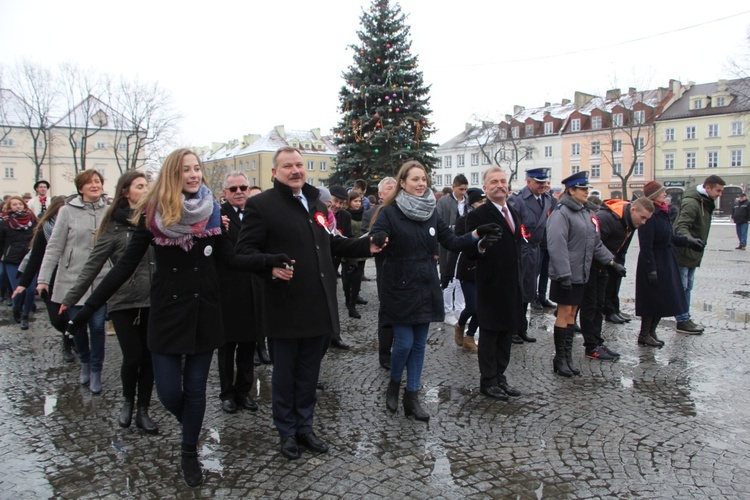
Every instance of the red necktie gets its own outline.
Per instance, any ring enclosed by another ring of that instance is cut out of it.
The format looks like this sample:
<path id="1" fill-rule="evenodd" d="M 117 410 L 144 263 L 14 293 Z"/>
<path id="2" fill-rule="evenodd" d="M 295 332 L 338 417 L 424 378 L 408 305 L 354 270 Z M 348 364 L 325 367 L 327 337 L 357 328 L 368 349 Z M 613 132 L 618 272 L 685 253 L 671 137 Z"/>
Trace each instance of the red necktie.
<path id="1" fill-rule="evenodd" d="M 508 205 L 504 206 L 502 210 L 506 221 L 514 234 L 515 230 L 515 229 L 513 221 L 508 208 L 507 206 Z"/>

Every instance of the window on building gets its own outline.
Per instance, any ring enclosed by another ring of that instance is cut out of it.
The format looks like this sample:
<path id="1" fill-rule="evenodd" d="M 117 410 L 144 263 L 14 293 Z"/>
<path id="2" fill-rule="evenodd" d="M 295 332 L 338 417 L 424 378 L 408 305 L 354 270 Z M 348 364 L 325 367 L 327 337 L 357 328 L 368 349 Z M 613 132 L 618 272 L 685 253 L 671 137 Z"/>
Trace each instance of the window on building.
<path id="1" fill-rule="evenodd" d="M 514 138 L 519 138 L 520 136 L 520 128 L 517 126 L 513 127 L 511 128 L 512 136 Z"/>
<path id="2" fill-rule="evenodd" d="M 252 169 L 253 171 L 257 170 L 257 166 L 256 161 L 254 158 L 252 161 Z"/>
<path id="3" fill-rule="evenodd" d="M 633 175 L 637 177 L 643 177 L 644 175 L 644 162 L 641 161 L 636 163 L 633 171 Z"/>
<path id="4" fill-rule="evenodd" d="M 645 138 L 643 137 L 638 137 L 636 140 L 636 150 L 638 151 L 642 151 L 645 147 Z"/>
<path id="5" fill-rule="evenodd" d="M 436 159 L 435 168 L 441 168 L 442 166 L 442 161 L 443 161 L 442 157 L 437 157 Z"/>
<path id="6" fill-rule="evenodd" d="M 591 171 L 590 173 L 592 178 L 600 178 L 601 176 L 601 165 L 599 164 L 592 164 L 591 167 Z"/>
<path id="7" fill-rule="evenodd" d="M 465 165 L 465 155 L 457 155 L 457 167 L 464 167 Z"/>
<path id="8" fill-rule="evenodd" d="M 613 126 L 616 127 L 622 127 L 623 125 L 623 113 L 614 113 L 612 119 L 613 117 Z"/>
<path id="9" fill-rule="evenodd" d="M 471 175 L 471 184 L 474 185 L 478 185 L 479 183 L 479 173 L 477 172 L 472 172 Z"/>
<path id="10" fill-rule="evenodd" d="M 525 137 L 530 137 L 534 135 L 534 125 L 532 124 L 528 124 L 526 125 L 525 126 Z"/>
<path id="11" fill-rule="evenodd" d="M 686 155 L 685 164 L 685 168 L 688 169 L 695 169 L 696 167 L 696 152 L 687 152 Z"/>
<path id="12" fill-rule="evenodd" d="M 257 182 L 256 177 L 252 177 L 251 180 L 251 182 L 253 186 L 257 186 Z"/>
<path id="13" fill-rule="evenodd" d="M 694 126 L 687 126 L 686 129 L 686 134 L 685 139 L 688 140 L 692 140 L 696 138 L 696 127 Z"/>
<path id="14" fill-rule="evenodd" d="M 127 150 L 127 144 L 125 143 L 119 143 L 118 146 L 118 150 L 123 151 Z"/>
<path id="15" fill-rule="evenodd" d="M 309 160 L 307 163 L 307 170 L 309 171 L 313 171 L 315 170 L 314 165 L 315 162 L 313 160 Z"/>
<path id="16" fill-rule="evenodd" d="M 479 153 L 472 153 L 471 156 L 471 164 L 472 166 L 476 166 L 479 165 Z"/>
<path id="17" fill-rule="evenodd" d="M 601 114 L 596 116 L 592 116 L 592 129 L 597 130 L 602 128 L 602 118 Z"/>
<path id="18" fill-rule="evenodd" d="M 446 156 L 445 159 L 445 167 L 448 168 L 452 167 L 452 156 Z M 450 186 L 450 183 L 449 184 Z"/>
<path id="19" fill-rule="evenodd" d="M 4 169 L 4 178 L 7 179 L 14 179 L 15 177 L 14 167 L 9 166 L 5 166 Z"/>
<path id="20" fill-rule="evenodd" d="M 581 120 L 577 118 L 571 121 L 571 131 L 576 132 L 581 130 Z"/>
<path id="21" fill-rule="evenodd" d="M 634 119 L 635 125 L 639 125 L 644 124 L 646 120 L 645 119 L 646 113 L 645 115 L 645 110 L 638 110 L 634 112 Z"/>
<path id="22" fill-rule="evenodd" d="M 743 135 L 743 122 L 741 121 L 735 121 L 731 122 L 731 135 L 734 136 L 738 136 Z"/>
<path id="23" fill-rule="evenodd" d="M 721 107 L 725 106 L 725 97 L 721 96 L 719 97 L 717 97 L 714 102 L 714 107 Z"/>
<path id="24" fill-rule="evenodd" d="M 665 171 L 666 170 L 674 170 L 674 166 L 675 162 L 674 157 L 674 153 L 665 153 L 664 158 Z"/>
<path id="25" fill-rule="evenodd" d="M 321 187 L 325 187 L 326 185 L 326 180 L 324 179 L 319 179 L 318 181 L 318 185 Z"/>
<path id="26" fill-rule="evenodd" d="M 703 100 L 701 99 L 695 99 L 693 102 L 693 109 L 702 109 L 703 107 Z"/>
<path id="27" fill-rule="evenodd" d="M 741 167 L 743 164 L 743 151 L 738 149 L 733 149 L 735 150 L 730 150 L 730 167 Z"/>
<path id="28" fill-rule="evenodd" d="M 525 154 L 524 158 L 528 160 L 532 160 L 533 158 L 533 148 L 526 148 L 525 150 Z"/>
<path id="29" fill-rule="evenodd" d="M 613 172 L 616 174 L 621 175 L 622 169 L 622 163 L 615 163 L 613 166 Z"/>
<path id="30" fill-rule="evenodd" d="M 482 163 L 483 165 L 487 165 L 490 164 L 490 159 L 488 155 L 484 153 L 481 155 L 482 159 Z"/>
<path id="31" fill-rule="evenodd" d="M 600 155 L 601 153 L 601 146 L 600 141 L 592 141 L 591 144 L 591 154 L 594 155 Z"/>
<path id="32" fill-rule="evenodd" d="M 445 174 L 444 177 L 444 185 L 449 186 L 453 185 L 452 184 L 451 174 Z"/>
<path id="33" fill-rule="evenodd" d="M 5 147 L 10 147 L 14 146 L 14 139 L 10 138 L 7 138 L 2 140 L 2 146 Z"/>
<path id="34" fill-rule="evenodd" d="M 571 174 L 574 174 L 579 172 L 580 170 L 580 165 L 572 165 L 571 168 Z"/>
<path id="35" fill-rule="evenodd" d="M 718 164 L 719 152 L 717 151 L 708 151 L 707 154 L 707 168 L 718 168 Z"/>
<path id="36" fill-rule="evenodd" d="M 320 161 L 319 164 L 319 169 L 322 173 L 322 171 L 327 171 L 327 162 L 325 161 Z"/>
<path id="37" fill-rule="evenodd" d="M 499 131 L 499 138 L 502 140 L 506 140 L 507 138 L 507 129 L 503 128 L 502 127 Z"/>
<path id="38" fill-rule="evenodd" d="M 711 138 L 715 138 L 719 137 L 719 124 L 708 124 L 708 137 Z"/>
<path id="39" fill-rule="evenodd" d="M 574 156 L 580 156 L 580 143 L 572 143 L 571 146 L 571 155 Z"/>
<path id="40" fill-rule="evenodd" d="M 612 152 L 615 153 L 621 153 L 622 151 L 622 140 L 620 139 L 614 139 L 612 142 Z"/>
<path id="41" fill-rule="evenodd" d="M 553 155 L 553 151 L 552 146 L 545 146 L 544 149 L 544 157 L 547 158 L 551 158 Z"/>
<path id="42" fill-rule="evenodd" d="M 544 134 L 553 134 L 554 132 L 554 123 L 552 122 L 545 122 L 544 125 Z"/>
<path id="43" fill-rule="evenodd" d="M 96 149 L 105 149 L 106 147 L 106 143 L 104 142 L 96 142 L 96 146 L 95 144 Z"/>
<path id="44" fill-rule="evenodd" d="M 675 141 L 674 130 L 674 128 L 666 128 L 665 130 L 665 134 L 664 138 L 665 142 Z"/>

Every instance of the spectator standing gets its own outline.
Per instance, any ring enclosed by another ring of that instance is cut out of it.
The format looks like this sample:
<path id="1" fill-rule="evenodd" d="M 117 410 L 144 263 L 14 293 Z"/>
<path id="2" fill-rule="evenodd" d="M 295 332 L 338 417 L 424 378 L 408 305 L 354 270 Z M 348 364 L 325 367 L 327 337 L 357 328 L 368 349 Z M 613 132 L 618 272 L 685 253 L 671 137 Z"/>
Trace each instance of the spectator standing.
<path id="1" fill-rule="evenodd" d="M 460 285 L 460 281 L 454 277 L 455 257 L 452 261 L 454 266 L 451 266 L 451 260 L 449 256 L 449 249 L 439 245 L 438 251 L 441 281 L 441 286 L 443 290 L 443 297 L 445 312 L 445 322 L 453 327 L 456 323 L 458 315 L 464 308 L 464 300 Z M 452 232 L 457 217 L 465 214 L 467 204 L 465 194 L 468 188 L 468 180 L 462 173 L 454 177 L 450 192 L 441 197 L 437 202 L 436 209 L 438 214 L 446 223 Z"/>
<path id="2" fill-rule="evenodd" d="M 28 252 L 37 223 L 37 219 L 24 200 L 18 196 L 12 196 L 4 203 L 0 217 L 0 254 L 2 262 L 0 263 L 10 282 L 11 289 L 15 289 L 18 285 L 18 270 L 21 263 Z M 14 321 L 21 324 L 21 329 L 26 331 L 29 327 L 29 316 L 33 306 L 35 295 L 33 290 L 13 298 L 12 311 Z M 35 276 L 31 282 L 33 287 Z"/>
<path id="3" fill-rule="evenodd" d="M 739 196 L 732 210 L 732 218 L 736 226 L 736 230 L 739 242 L 737 250 L 745 250 L 747 245 L 748 227 L 748 222 L 750 218 L 750 203 L 747 198 L 746 193 L 742 192 Z"/>

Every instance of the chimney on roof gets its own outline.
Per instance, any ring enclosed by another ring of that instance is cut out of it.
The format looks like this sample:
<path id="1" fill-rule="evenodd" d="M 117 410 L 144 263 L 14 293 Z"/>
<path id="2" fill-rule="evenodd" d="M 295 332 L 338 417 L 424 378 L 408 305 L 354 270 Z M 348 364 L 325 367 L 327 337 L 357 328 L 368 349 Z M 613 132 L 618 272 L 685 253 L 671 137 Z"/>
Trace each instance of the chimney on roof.
<path id="1" fill-rule="evenodd" d="M 571 103 L 570 99 L 563 99 L 562 98 L 561 103 L 563 106 L 566 106 Z"/>
<path id="2" fill-rule="evenodd" d="M 224 147 L 225 143 L 216 142 L 212 142 L 211 149 L 212 152 L 215 152 Z"/>
<path id="3" fill-rule="evenodd" d="M 276 132 L 278 133 L 281 138 L 285 138 L 285 131 L 283 123 L 282 125 L 278 125 L 274 127 Z"/>
<path id="4" fill-rule="evenodd" d="M 514 106 L 513 114 L 515 115 L 521 113 L 525 110 L 525 107 L 520 105 L 514 105 Z"/>
<path id="5" fill-rule="evenodd" d="M 669 90 L 673 93 L 674 99 L 678 99 L 682 96 L 683 92 L 683 88 L 680 80 L 670 79 L 669 84 Z"/>
<path id="6" fill-rule="evenodd" d="M 510 123 L 513 119 L 513 116 L 508 114 L 506 114 L 505 117 L 506 122 Z"/>
<path id="7" fill-rule="evenodd" d="M 576 90 L 574 97 L 574 103 L 576 109 L 580 109 L 594 98 L 594 96 L 589 94 L 584 93 Z"/>
<path id="8" fill-rule="evenodd" d="M 550 116 L 552 114 L 548 111 L 544 111 L 543 116 L 546 117 Z"/>
<path id="9" fill-rule="evenodd" d="M 320 140 L 321 139 L 320 128 L 314 128 L 310 130 L 313 136 L 314 136 L 316 140 Z"/>
<path id="10" fill-rule="evenodd" d="M 717 83 L 717 90 L 720 92 L 726 92 L 728 88 L 727 81 L 726 79 L 719 79 Z"/>
<path id="11" fill-rule="evenodd" d="M 474 127 L 471 123 L 466 122 L 465 125 L 465 132 L 467 133 L 471 131 Z"/>
<path id="12" fill-rule="evenodd" d="M 617 88 L 613 89 L 607 90 L 606 95 L 606 99 L 609 100 L 616 100 L 620 98 L 621 96 L 621 92 L 619 88 Z"/>
<path id="13" fill-rule="evenodd" d="M 628 93 L 630 97 L 635 95 L 637 90 L 636 87 L 629 87 Z"/>
<path id="14" fill-rule="evenodd" d="M 549 102 L 545 102 L 544 105 L 544 107 L 550 107 L 551 103 Z"/>
<path id="15" fill-rule="evenodd" d="M 238 141 L 237 139 L 233 139 L 233 140 L 228 141 L 227 146 L 228 148 L 232 148 L 237 146 L 238 145 Z"/>
<path id="16" fill-rule="evenodd" d="M 243 136 L 243 146 L 248 146 L 252 144 L 258 140 L 261 136 L 258 134 L 248 134 Z"/>

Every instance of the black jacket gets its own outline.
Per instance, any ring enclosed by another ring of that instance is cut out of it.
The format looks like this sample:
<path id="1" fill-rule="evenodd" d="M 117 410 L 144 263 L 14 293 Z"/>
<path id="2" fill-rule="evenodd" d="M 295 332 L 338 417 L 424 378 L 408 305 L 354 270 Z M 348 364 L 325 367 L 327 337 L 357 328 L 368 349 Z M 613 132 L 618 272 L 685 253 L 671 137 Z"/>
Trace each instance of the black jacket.
<path id="1" fill-rule="evenodd" d="M 602 204 L 601 208 L 595 215 L 599 222 L 601 242 L 614 256 L 614 260 L 620 264 L 624 264 L 626 259 L 626 255 L 635 232 L 632 222 L 630 211 L 631 203 L 624 200 L 615 199 L 611 199 Z M 592 263 L 592 268 L 596 269 L 600 269 L 606 266 L 595 260 Z"/>
<path id="2" fill-rule="evenodd" d="M 2 262 L 12 265 L 19 265 L 25 256 L 29 251 L 30 244 L 33 236 L 36 223 L 27 229 L 12 229 L 5 220 L 0 221 L 0 254 Z"/>
<path id="3" fill-rule="evenodd" d="M 750 217 L 750 202 L 746 199 L 741 202 L 739 201 L 735 204 L 732 210 L 732 218 L 735 224 L 747 224 Z"/>

